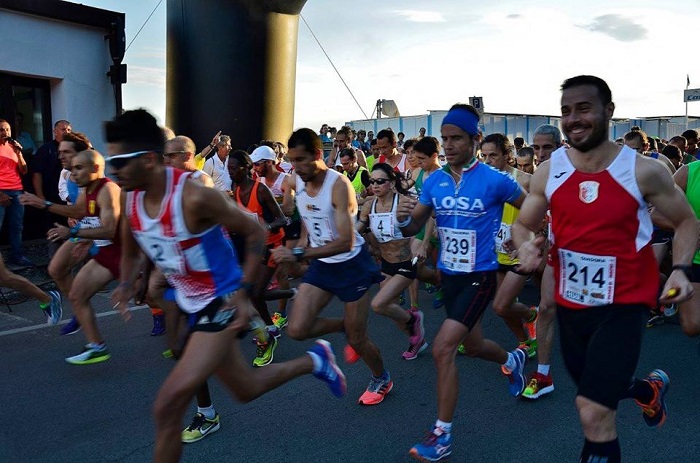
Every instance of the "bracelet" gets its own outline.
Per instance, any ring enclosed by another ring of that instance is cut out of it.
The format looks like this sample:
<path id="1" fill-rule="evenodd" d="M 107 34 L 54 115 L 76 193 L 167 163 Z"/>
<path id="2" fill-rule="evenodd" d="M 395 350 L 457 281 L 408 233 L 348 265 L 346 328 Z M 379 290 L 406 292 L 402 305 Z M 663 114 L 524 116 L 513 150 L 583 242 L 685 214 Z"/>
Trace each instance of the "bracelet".
<path id="1" fill-rule="evenodd" d="M 209 148 L 213 150 L 215 146 L 216 145 L 209 144 L 209 146 L 208 144 Z"/>
<path id="2" fill-rule="evenodd" d="M 409 226 L 412 222 L 412 216 L 409 216 L 408 219 L 398 223 L 398 227 L 401 228 L 405 228 Z"/>
<path id="3" fill-rule="evenodd" d="M 81 227 L 81 225 L 79 221 L 77 224 L 70 228 L 70 237 L 73 238 L 77 238 L 77 235 Z"/>

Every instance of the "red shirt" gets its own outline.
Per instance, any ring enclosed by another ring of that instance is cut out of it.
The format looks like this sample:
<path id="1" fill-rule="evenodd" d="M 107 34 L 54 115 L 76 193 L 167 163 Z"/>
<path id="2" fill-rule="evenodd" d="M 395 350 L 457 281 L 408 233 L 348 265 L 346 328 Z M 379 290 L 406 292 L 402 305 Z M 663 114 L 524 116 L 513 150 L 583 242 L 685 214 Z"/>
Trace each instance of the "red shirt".
<path id="1" fill-rule="evenodd" d="M 0 145 L 0 190 L 22 190 L 23 188 L 18 166 L 19 158 L 10 144 L 6 142 L 6 143 Z"/>

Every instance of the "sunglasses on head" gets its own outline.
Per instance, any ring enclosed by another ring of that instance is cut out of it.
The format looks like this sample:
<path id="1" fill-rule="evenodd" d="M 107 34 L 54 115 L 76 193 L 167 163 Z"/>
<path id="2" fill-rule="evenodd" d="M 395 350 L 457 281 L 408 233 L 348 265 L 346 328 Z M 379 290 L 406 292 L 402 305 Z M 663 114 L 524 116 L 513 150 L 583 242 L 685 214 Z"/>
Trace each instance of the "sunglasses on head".
<path id="1" fill-rule="evenodd" d="M 175 151 L 171 152 L 163 153 L 163 157 L 166 158 L 170 158 L 175 157 L 179 154 L 185 154 L 188 152 L 186 151 L 183 150 L 179 151 Z"/>
<path id="2" fill-rule="evenodd" d="M 383 185 L 391 180 L 387 179 L 384 179 L 380 178 L 381 179 L 370 179 L 369 182 L 370 185 L 376 184 L 379 185 Z"/>
<path id="3" fill-rule="evenodd" d="M 110 165 L 114 169 L 121 169 L 125 167 L 129 162 L 131 160 L 151 151 L 136 151 L 138 152 L 126 153 L 112 156 L 105 159 L 106 163 Z"/>

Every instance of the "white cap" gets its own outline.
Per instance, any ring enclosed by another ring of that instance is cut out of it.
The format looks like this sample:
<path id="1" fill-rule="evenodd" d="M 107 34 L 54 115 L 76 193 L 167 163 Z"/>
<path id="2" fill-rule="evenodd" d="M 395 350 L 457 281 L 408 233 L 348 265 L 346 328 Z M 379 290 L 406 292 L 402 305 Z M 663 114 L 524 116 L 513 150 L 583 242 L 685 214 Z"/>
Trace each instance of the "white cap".
<path id="1" fill-rule="evenodd" d="M 267 146 L 258 146 L 251 154 L 250 157 L 253 163 L 257 163 L 263 160 L 272 160 L 272 161 L 276 160 L 276 155 L 273 149 Z"/>

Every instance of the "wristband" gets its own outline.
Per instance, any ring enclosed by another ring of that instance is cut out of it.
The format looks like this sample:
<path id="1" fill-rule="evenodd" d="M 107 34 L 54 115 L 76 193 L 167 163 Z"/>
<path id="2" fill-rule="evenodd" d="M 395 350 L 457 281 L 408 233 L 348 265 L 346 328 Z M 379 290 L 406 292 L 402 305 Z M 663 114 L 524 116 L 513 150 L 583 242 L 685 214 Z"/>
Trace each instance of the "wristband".
<path id="1" fill-rule="evenodd" d="M 412 223 L 412 216 L 409 216 L 408 219 L 398 223 L 398 227 L 401 228 L 405 228 L 408 226 Z"/>
<path id="2" fill-rule="evenodd" d="M 80 222 L 70 228 L 70 237 L 73 238 L 77 238 L 78 231 L 80 230 L 81 226 Z"/>
<path id="3" fill-rule="evenodd" d="M 694 276 L 693 267 L 692 265 L 673 265 L 671 270 L 679 270 L 683 272 L 686 276 L 689 281 L 692 281 Z"/>
<path id="4" fill-rule="evenodd" d="M 213 150 L 215 146 L 216 145 L 209 144 L 209 146 L 208 144 L 209 148 Z"/>
<path id="5" fill-rule="evenodd" d="M 292 249 L 292 253 L 296 260 L 298 261 L 304 256 L 305 252 L 305 248 L 301 247 L 295 247 Z"/>

